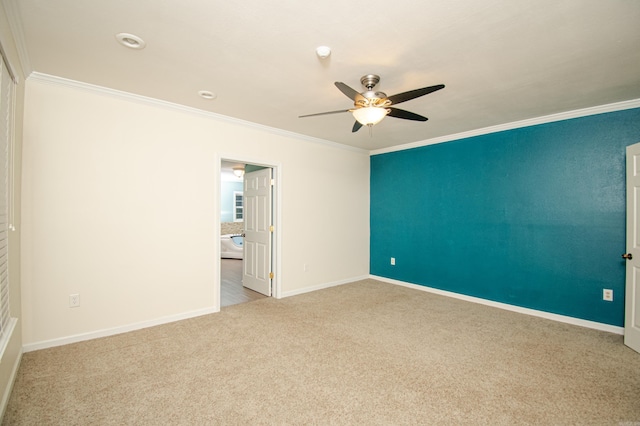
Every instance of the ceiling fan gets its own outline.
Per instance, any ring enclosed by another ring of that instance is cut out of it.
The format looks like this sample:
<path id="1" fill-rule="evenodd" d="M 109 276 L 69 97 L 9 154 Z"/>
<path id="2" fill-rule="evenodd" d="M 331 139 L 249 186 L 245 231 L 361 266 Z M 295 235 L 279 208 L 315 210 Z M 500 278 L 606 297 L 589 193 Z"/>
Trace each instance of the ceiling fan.
<path id="1" fill-rule="evenodd" d="M 335 82 L 336 87 L 348 97 L 354 101 L 354 107 L 350 109 L 311 114 L 299 116 L 299 118 L 347 112 L 351 112 L 356 120 L 351 131 L 356 132 L 364 125 L 371 127 L 381 121 L 384 117 L 388 115 L 392 117 L 417 121 L 427 121 L 429 118 L 407 111 L 390 106 L 417 98 L 444 88 L 443 84 L 421 88 L 389 96 L 382 92 L 374 92 L 373 89 L 380 80 L 378 75 L 369 74 L 362 77 L 360 81 L 367 90 L 361 93 L 358 92 L 342 82 Z"/>

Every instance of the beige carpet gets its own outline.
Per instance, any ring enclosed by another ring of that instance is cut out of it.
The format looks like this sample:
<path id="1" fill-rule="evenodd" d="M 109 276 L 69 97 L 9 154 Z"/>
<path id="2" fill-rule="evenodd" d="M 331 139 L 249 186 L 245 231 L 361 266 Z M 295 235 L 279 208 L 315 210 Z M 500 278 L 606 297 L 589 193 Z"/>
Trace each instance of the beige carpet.
<path id="1" fill-rule="evenodd" d="M 319 424 L 344 425 L 458 424 L 637 424 L 640 420 L 640 355 L 623 345 L 621 336 L 568 325 L 470 303 L 371 280 L 367 280 L 280 300 L 266 299 L 222 309 L 220 313 L 125 334 L 25 354 L 3 423 L 7 425 L 188 425 Z"/>

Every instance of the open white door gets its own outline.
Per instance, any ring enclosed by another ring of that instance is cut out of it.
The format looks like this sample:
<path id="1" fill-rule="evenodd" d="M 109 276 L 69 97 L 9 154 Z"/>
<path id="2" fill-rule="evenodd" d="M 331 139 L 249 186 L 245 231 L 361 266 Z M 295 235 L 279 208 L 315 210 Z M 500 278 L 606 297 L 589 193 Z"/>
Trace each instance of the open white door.
<path id="1" fill-rule="evenodd" d="M 626 170 L 627 188 L 627 224 L 626 237 L 627 253 L 622 256 L 627 259 L 626 272 L 625 315 L 624 343 L 640 353 L 640 143 L 627 147 L 627 166 Z"/>
<path id="2" fill-rule="evenodd" d="M 246 173 L 244 177 L 244 235 L 243 286 L 267 296 L 271 296 L 271 275 L 272 219 L 272 168 L 266 168 L 254 172 Z"/>

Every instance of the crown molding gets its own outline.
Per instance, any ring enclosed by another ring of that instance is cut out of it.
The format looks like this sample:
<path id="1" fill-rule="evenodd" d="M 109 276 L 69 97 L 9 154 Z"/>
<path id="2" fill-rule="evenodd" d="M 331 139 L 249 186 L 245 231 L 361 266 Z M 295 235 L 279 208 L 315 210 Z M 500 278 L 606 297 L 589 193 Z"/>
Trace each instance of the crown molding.
<path id="1" fill-rule="evenodd" d="M 259 124 L 187 106 L 131 93 L 73 80 L 36 72 L 31 72 L 27 80 L 31 81 L 72 88 L 144 104 L 203 117 L 281 136 L 332 147 L 334 148 L 368 154 L 367 150 L 301 134 Z"/>
<path id="2" fill-rule="evenodd" d="M 33 72 L 30 62 L 25 40 L 21 17 L 19 11 L 18 0 L 0 0 L 7 16 L 9 27 L 13 37 L 21 68 L 25 79 Z"/>
<path id="3" fill-rule="evenodd" d="M 370 155 L 375 155 L 410 149 L 435 144 L 442 143 L 509 130 L 560 121 L 600 114 L 619 111 L 636 108 L 640 108 L 640 98 L 626 101 L 559 113 L 508 123 L 468 131 L 425 140 L 397 146 L 370 151 Z"/>
<path id="4" fill-rule="evenodd" d="M 497 125 L 410 143 L 371 151 L 297 133 L 271 127 L 203 110 L 157 99 L 69 79 L 31 71 L 27 80 L 73 88 L 172 110 L 208 118 L 290 138 L 296 139 L 340 149 L 372 155 L 371 156 L 452 141 L 499 132 L 588 116 L 640 107 L 640 99 L 636 99 L 559 113 Z M 5 2 L 12 2 L 15 0 L 1 0 Z"/>

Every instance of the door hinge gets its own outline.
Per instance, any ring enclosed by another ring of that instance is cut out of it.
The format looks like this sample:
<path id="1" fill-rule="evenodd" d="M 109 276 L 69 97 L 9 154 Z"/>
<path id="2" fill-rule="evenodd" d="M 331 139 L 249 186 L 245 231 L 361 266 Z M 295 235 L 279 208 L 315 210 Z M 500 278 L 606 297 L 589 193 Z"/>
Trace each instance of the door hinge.
<path id="1" fill-rule="evenodd" d="M 274 231 L 274 225 L 271 225 L 269 229 L 271 230 L 269 231 L 273 233 Z"/>
<path id="2" fill-rule="evenodd" d="M 274 279 L 274 274 L 275 273 L 271 272 L 269 274 L 270 279 L 274 280 L 272 279 Z"/>
<path id="3" fill-rule="evenodd" d="M 271 186 L 274 186 L 275 184 L 275 179 L 271 179 L 270 182 Z"/>

